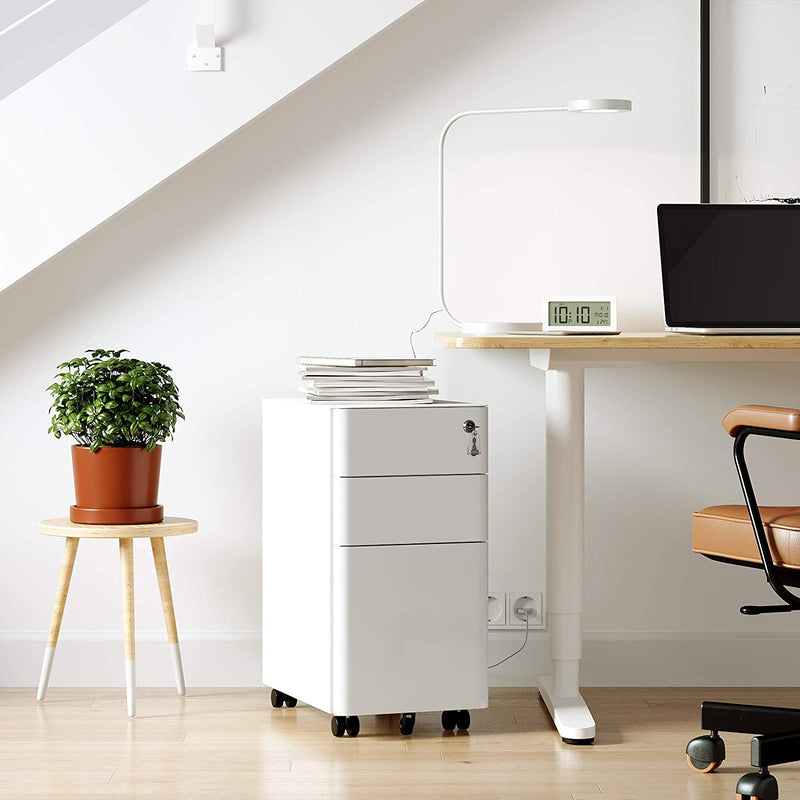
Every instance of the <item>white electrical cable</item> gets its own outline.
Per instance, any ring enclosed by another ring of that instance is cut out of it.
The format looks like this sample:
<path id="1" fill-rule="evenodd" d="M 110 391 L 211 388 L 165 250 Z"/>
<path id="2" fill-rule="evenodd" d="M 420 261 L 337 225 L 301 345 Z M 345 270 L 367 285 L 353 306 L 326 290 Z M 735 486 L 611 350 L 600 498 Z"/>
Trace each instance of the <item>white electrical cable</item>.
<path id="1" fill-rule="evenodd" d="M 416 358 L 417 357 L 415 348 L 414 347 L 413 339 L 414 335 L 421 332 L 427 327 L 431 320 L 434 315 L 443 311 L 444 310 L 440 308 L 431 312 L 428 316 L 424 324 L 420 327 L 411 331 L 409 335 L 409 341 L 412 352 L 413 357 Z"/>
<path id="2" fill-rule="evenodd" d="M 489 666 L 489 669 L 496 667 L 504 663 L 522 651 L 527 644 L 529 631 L 529 616 L 532 610 L 524 609 L 520 609 L 520 611 L 524 612 L 526 625 L 525 630 L 525 636 L 522 645 L 515 651 L 501 660 Z"/>

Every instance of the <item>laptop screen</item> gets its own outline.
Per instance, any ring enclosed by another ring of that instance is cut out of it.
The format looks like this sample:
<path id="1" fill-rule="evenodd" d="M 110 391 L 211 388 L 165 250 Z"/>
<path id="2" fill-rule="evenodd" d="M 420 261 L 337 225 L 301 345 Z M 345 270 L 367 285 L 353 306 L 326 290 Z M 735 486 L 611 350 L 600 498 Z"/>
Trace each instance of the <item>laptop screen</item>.
<path id="1" fill-rule="evenodd" d="M 663 204 L 658 207 L 658 219 L 666 322 L 668 327 L 741 328 L 800 327 L 800 207 L 781 205 L 763 205 Z"/>

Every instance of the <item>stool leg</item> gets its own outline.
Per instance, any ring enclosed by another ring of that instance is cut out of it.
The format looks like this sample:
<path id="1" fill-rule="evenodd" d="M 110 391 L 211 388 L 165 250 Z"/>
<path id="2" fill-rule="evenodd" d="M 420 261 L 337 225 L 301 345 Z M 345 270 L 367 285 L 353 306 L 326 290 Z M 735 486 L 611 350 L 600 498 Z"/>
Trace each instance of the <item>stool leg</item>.
<path id="1" fill-rule="evenodd" d="M 163 537 L 155 537 L 151 539 L 151 543 L 168 637 L 172 654 L 174 672 L 178 696 L 184 696 L 186 691 L 179 643 L 166 556 L 165 547 Z"/>
<path id="2" fill-rule="evenodd" d="M 48 638 L 43 661 L 37 695 L 37 701 L 43 701 L 48 687 L 55 650 L 57 644 L 67 596 L 73 570 L 79 539 L 72 537 L 66 537 L 64 550 Z"/>
<path id="3" fill-rule="evenodd" d="M 134 589 L 133 554 L 133 540 L 129 538 L 119 538 L 120 554 L 122 599 L 126 682 L 127 708 L 129 717 L 135 717 L 136 713 L 135 647 Z"/>

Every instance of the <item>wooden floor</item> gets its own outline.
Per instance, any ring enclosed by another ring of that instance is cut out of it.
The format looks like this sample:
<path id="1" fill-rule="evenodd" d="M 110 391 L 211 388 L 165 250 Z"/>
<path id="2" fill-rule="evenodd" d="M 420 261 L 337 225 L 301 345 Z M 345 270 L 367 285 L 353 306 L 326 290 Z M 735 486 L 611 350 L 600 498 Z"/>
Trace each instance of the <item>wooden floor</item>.
<path id="1" fill-rule="evenodd" d="M 139 689 L 137 720 L 126 718 L 123 690 L 50 690 L 46 703 L 35 703 L 35 690 L 0 690 L 0 798 L 63 800 L 67 798 L 156 798 L 160 800 L 209 798 L 359 798 L 374 800 L 409 798 L 529 798 L 537 800 L 612 798 L 616 800 L 733 798 L 737 779 L 749 766 L 749 737 L 726 735 L 728 758 L 716 774 L 700 775 L 690 772 L 683 753 L 687 740 L 698 733 L 698 707 L 701 699 L 800 706 L 800 689 L 653 689 L 587 689 L 584 693 L 598 721 L 598 737 L 594 747 L 570 747 L 560 742 L 534 689 L 493 689 L 490 709 L 473 712 L 470 732 L 443 733 L 438 714 L 420 714 L 412 737 L 400 737 L 397 717 L 364 717 L 359 738 L 333 739 L 327 715 L 301 704 L 296 709 L 271 709 L 266 689 L 191 689 L 184 699 L 167 690 Z M 782 798 L 800 798 L 800 766 L 776 767 Z"/>

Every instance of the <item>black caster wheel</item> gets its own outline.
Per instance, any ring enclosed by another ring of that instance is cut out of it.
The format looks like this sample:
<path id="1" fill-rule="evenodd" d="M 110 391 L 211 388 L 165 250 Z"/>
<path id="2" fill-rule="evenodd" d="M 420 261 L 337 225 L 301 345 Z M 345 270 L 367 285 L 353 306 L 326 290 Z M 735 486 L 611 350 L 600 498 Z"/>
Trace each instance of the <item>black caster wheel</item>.
<path id="1" fill-rule="evenodd" d="M 286 700 L 286 696 L 281 692 L 273 687 L 270 697 L 272 708 L 281 708 Z"/>
<path id="2" fill-rule="evenodd" d="M 447 710 L 442 712 L 441 719 L 442 726 L 445 731 L 451 731 L 455 729 L 457 722 L 458 711 Z"/>
<path id="3" fill-rule="evenodd" d="M 470 726 L 471 721 L 470 714 L 469 710 L 461 710 L 457 712 L 456 723 L 459 730 L 467 730 Z"/>
<path id="4" fill-rule="evenodd" d="M 687 762 L 693 771 L 699 773 L 704 774 L 713 772 L 721 765 L 722 761 L 715 761 L 709 762 L 696 759 L 687 754 Z"/>
<path id="5" fill-rule="evenodd" d="M 359 735 L 360 729 L 360 721 L 358 716 L 348 716 L 345 721 L 345 727 L 347 735 L 351 737 L 355 737 Z"/>
<path id="6" fill-rule="evenodd" d="M 714 771 L 721 765 L 725 758 L 725 748 L 724 741 L 717 735 L 712 733 L 711 735 L 706 735 L 695 738 L 688 743 L 686 750 L 688 764 L 693 771 L 700 773 L 709 773 Z"/>
<path id="7" fill-rule="evenodd" d="M 401 715 L 400 722 L 400 733 L 405 736 L 409 735 L 413 732 L 415 724 L 415 713 L 405 713 Z"/>
<path id="8" fill-rule="evenodd" d="M 333 716 L 331 719 L 331 732 L 333 736 L 338 738 L 343 737 L 346 731 L 346 718 L 343 716 Z"/>
<path id="9" fill-rule="evenodd" d="M 768 773 L 764 774 L 754 772 L 743 775 L 739 780 L 736 788 L 737 796 L 737 800 L 778 800 L 778 783 L 774 776 Z"/>
<path id="10" fill-rule="evenodd" d="M 288 695 L 284 695 L 284 703 L 287 708 L 293 708 L 297 706 L 297 699 L 293 697 Z"/>

